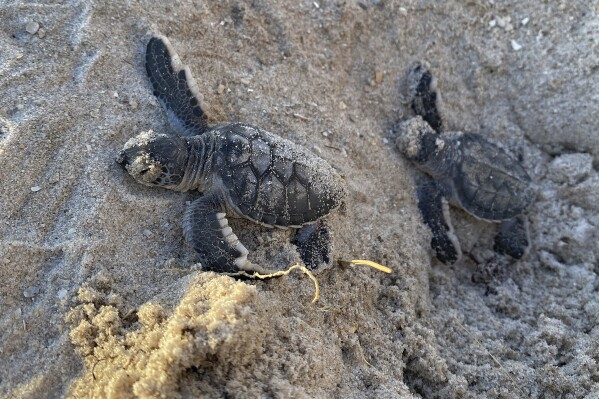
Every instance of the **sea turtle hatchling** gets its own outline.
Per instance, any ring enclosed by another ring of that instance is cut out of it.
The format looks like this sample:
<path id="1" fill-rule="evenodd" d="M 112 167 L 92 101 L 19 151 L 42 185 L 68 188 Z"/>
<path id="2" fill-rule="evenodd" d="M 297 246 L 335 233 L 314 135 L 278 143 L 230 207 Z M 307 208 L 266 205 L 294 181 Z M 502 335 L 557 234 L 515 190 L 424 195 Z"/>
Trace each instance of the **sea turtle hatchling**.
<path id="1" fill-rule="evenodd" d="M 431 246 L 439 260 L 446 264 L 452 264 L 461 257 L 461 250 L 450 221 L 447 200 L 479 219 L 501 223 L 494 246 L 496 252 L 518 258 L 524 257 L 529 245 L 527 223 L 522 214 L 531 204 L 535 197 L 535 191 L 529 175 L 518 161 L 479 134 L 459 132 L 442 133 L 442 121 L 437 104 L 439 97 L 436 91 L 436 83 L 431 74 L 421 63 L 416 63 L 409 71 L 407 84 L 410 102 L 416 117 L 400 123 L 396 143 L 400 151 L 420 169 L 433 178 L 417 187 L 418 204 L 423 220 L 432 232 Z"/>
<path id="2" fill-rule="evenodd" d="M 341 204 L 346 193 L 343 179 L 329 164 L 306 149 L 274 134 L 246 124 L 235 123 L 209 127 L 206 116 L 201 106 L 199 91 L 188 67 L 183 65 L 166 37 L 155 35 L 149 41 L 146 51 L 146 70 L 156 96 L 166 111 L 171 125 L 180 134 L 176 135 L 159 134 L 152 131 L 144 132 L 129 140 L 116 159 L 137 182 L 149 186 L 155 186 L 183 192 L 193 190 L 201 192 L 202 196 L 191 203 L 184 214 L 183 229 L 185 238 L 198 253 L 204 270 L 228 273 L 244 272 L 266 274 L 273 272 L 248 260 L 248 251 L 229 227 L 227 217 L 242 217 L 268 227 L 301 228 L 293 240 L 305 265 L 312 268 L 328 261 L 330 246 L 327 225 L 320 220 Z"/>

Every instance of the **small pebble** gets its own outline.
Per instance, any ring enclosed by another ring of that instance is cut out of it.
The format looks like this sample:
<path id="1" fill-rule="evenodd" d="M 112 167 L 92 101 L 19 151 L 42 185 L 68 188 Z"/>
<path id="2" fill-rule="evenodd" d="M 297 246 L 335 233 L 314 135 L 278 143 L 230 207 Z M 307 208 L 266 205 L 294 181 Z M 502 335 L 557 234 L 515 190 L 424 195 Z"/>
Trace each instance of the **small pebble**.
<path id="1" fill-rule="evenodd" d="M 339 104 L 339 109 L 342 110 L 343 110 L 347 109 L 347 105 L 342 101 Z"/>
<path id="2" fill-rule="evenodd" d="M 33 186 L 32 188 L 31 186 L 31 191 L 33 192 L 37 192 L 41 190 L 41 187 L 39 186 Z"/>
<path id="3" fill-rule="evenodd" d="M 150 230 L 146 229 L 143 231 L 143 235 L 147 238 L 149 238 L 153 236 L 153 234 Z"/>
<path id="4" fill-rule="evenodd" d="M 133 100 L 129 101 L 129 104 L 132 110 L 136 110 L 138 106 L 137 102 Z"/>
<path id="5" fill-rule="evenodd" d="M 511 17 L 509 16 L 507 16 L 503 18 L 501 17 L 497 17 L 497 25 L 505 30 L 509 32 L 509 31 L 513 30 L 513 27 L 511 23 Z"/>
<path id="6" fill-rule="evenodd" d="M 489 23 L 489 26 L 492 28 L 496 26 L 497 22 L 494 18 L 493 21 L 492 19 Z"/>
<path id="7" fill-rule="evenodd" d="M 118 92 L 115 91 L 113 94 L 114 99 L 115 98 L 118 98 L 119 97 Z"/>
<path id="8" fill-rule="evenodd" d="M 26 26 L 26 30 L 29 34 L 33 35 L 38 32 L 38 31 L 40 27 L 39 23 L 35 22 L 29 22 Z"/>
<path id="9" fill-rule="evenodd" d="M 514 40 L 512 40 L 511 43 L 511 45 L 514 51 L 518 51 L 522 49 L 522 45 L 521 45 Z"/>
<path id="10" fill-rule="evenodd" d="M 27 287 L 23 292 L 23 296 L 26 298 L 31 298 L 38 294 L 39 292 L 39 287 Z"/>
<path id="11" fill-rule="evenodd" d="M 76 231 L 76 229 L 75 228 L 71 228 L 68 230 L 68 234 L 71 235 L 75 233 Z"/>
<path id="12" fill-rule="evenodd" d="M 240 82 L 244 84 L 244 85 L 248 85 L 250 84 L 250 80 L 246 78 L 242 78 L 241 80 L 240 78 Z"/>
<path id="13" fill-rule="evenodd" d="M 378 85 L 379 84 L 382 82 L 383 78 L 383 73 L 380 71 L 376 71 L 375 74 L 375 81 Z"/>
<path id="14" fill-rule="evenodd" d="M 42 39 L 45 37 L 46 33 L 47 32 L 43 29 L 39 29 L 38 33 L 37 33 L 39 38 Z"/>
<path id="15" fill-rule="evenodd" d="M 320 7 L 319 3 L 315 2 L 313 2 L 313 4 L 316 8 L 320 8 Z"/>
<path id="16" fill-rule="evenodd" d="M 217 89 L 218 94 L 223 94 L 225 90 L 226 87 L 222 84 L 219 84 L 218 88 Z"/>
<path id="17" fill-rule="evenodd" d="M 399 8 L 399 13 L 403 16 L 407 16 L 408 12 L 406 8 L 402 7 Z"/>
<path id="18" fill-rule="evenodd" d="M 529 18 L 527 17 L 521 20 L 521 24 L 522 26 L 526 26 L 528 24 L 529 20 Z"/>

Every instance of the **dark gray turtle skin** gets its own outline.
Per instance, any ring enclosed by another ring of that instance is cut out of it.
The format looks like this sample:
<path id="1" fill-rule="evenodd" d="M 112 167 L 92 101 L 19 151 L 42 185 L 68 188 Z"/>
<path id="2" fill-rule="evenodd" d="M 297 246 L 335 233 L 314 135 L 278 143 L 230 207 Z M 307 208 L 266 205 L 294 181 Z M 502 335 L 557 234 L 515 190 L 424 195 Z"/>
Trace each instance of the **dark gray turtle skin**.
<path id="1" fill-rule="evenodd" d="M 191 203 L 184 216 L 183 227 L 185 238 L 199 254 L 204 269 L 218 272 L 233 273 L 242 271 L 266 274 L 273 272 L 248 260 L 248 251 L 229 227 L 227 217 L 242 217 L 267 227 L 302 228 L 293 240 L 305 264 L 312 268 L 329 261 L 330 237 L 326 223 L 321 219 L 341 204 L 345 196 L 345 187 L 342 178 L 329 164 L 306 149 L 276 135 L 249 125 L 238 123 L 209 127 L 202 107 L 199 92 L 188 68 L 183 66 L 167 39 L 162 36 L 154 36 L 148 43 L 146 55 L 146 69 L 156 95 L 167 112 L 170 122 L 180 135 L 159 134 L 152 131 L 142 133 L 127 142 L 116 159 L 138 183 L 180 191 L 197 190 L 204 195 Z"/>
<path id="2" fill-rule="evenodd" d="M 431 245 L 438 259 L 447 264 L 455 263 L 461 256 L 461 249 L 450 222 L 447 200 L 479 219 L 502 224 L 495 240 L 494 250 L 501 254 L 507 254 L 515 258 L 524 256 L 529 245 L 526 221 L 522 214 L 533 203 L 536 193 L 530 177 L 520 163 L 501 148 L 476 133 L 450 132 L 441 134 L 442 121 L 438 106 L 439 97 L 435 90 L 436 84 L 429 71 L 418 62 L 408 73 L 408 85 L 412 108 L 417 116 L 401 123 L 398 130 L 397 146 L 407 159 L 411 161 L 433 179 L 420 185 L 417 190 L 420 211 L 425 223 L 431 230 L 433 236 Z"/>

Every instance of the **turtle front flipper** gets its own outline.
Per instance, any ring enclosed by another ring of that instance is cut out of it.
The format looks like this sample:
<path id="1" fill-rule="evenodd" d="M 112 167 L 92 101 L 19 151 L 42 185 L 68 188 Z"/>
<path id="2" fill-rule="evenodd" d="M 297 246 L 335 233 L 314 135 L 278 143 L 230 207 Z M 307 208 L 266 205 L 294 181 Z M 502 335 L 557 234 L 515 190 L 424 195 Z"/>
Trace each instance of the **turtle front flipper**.
<path id="1" fill-rule="evenodd" d="M 318 222 L 304 226 L 298 230 L 292 242 L 296 246 L 302 260 L 308 269 L 315 269 L 321 264 L 328 264 L 330 259 L 331 245 L 331 240 L 328 223 L 321 219 Z"/>
<path id="2" fill-rule="evenodd" d="M 146 70 L 153 87 L 153 93 L 159 100 L 167 112 L 169 120 L 174 129 L 184 136 L 199 135 L 208 129 L 207 118 L 201 106 L 201 95 L 188 67 L 183 65 L 167 38 L 163 36 L 154 36 L 149 41 L 146 52 Z"/>
<path id="3" fill-rule="evenodd" d="M 438 259 L 445 264 L 452 264 L 461 258 L 461 251 L 459 243 L 454 233 L 449 216 L 449 211 L 447 203 L 444 197 L 447 193 L 443 186 L 435 182 L 430 182 L 419 186 L 417 190 L 418 200 L 418 206 L 424 222 L 430 229 L 432 233 L 431 247 L 435 252 Z"/>
<path id="4" fill-rule="evenodd" d="M 184 215 L 183 226 L 184 236 L 189 243 L 200 255 L 203 269 L 221 273 L 236 273 L 242 271 L 255 272 L 266 272 L 258 266 L 250 262 L 247 257 L 248 251 L 228 225 L 223 200 L 213 193 L 191 202 Z"/>
<path id="5" fill-rule="evenodd" d="M 494 250 L 498 253 L 503 255 L 506 254 L 516 259 L 522 258 L 528 251 L 530 241 L 528 234 L 527 223 L 525 217 L 520 215 L 512 219 L 502 222 L 498 233 L 495 238 Z"/>
<path id="6" fill-rule="evenodd" d="M 431 73 L 427 68 L 418 61 L 411 67 L 407 77 L 408 83 L 408 88 L 411 106 L 416 115 L 420 116 L 439 134 L 442 129 L 442 121 L 438 106 L 439 99 L 440 97 L 436 89 L 436 82 Z"/>

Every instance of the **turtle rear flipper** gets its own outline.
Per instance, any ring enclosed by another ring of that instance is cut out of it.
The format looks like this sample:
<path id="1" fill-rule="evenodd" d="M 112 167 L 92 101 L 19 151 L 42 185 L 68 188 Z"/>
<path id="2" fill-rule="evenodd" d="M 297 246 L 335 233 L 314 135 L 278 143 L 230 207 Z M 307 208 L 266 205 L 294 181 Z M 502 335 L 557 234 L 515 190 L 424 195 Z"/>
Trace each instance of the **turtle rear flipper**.
<path id="1" fill-rule="evenodd" d="M 435 257 L 445 264 L 453 264 L 461 258 L 461 251 L 459 243 L 454 233 L 449 216 L 449 211 L 447 203 L 444 199 L 445 189 L 439 183 L 433 182 L 429 182 L 418 187 L 417 191 L 418 199 L 418 206 L 424 222 L 430 229 L 432 233 L 431 247 L 436 252 Z"/>
<path id="2" fill-rule="evenodd" d="M 323 263 L 328 264 L 330 259 L 331 245 L 331 239 L 328 224 L 322 219 L 315 223 L 304 226 L 298 230 L 292 242 L 296 246 L 302 260 L 308 269 L 314 269 Z"/>
<path id="3" fill-rule="evenodd" d="M 436 90 L 436 82 L 429 70 L 418 61 L 410 69 L 408 73 L 408 93 L 410 98 L 411 106 L 415 114 L 420 116 L 439 134 L 442 129 L 442 121 L 438 105 L 440 96 Z"/>
<path id="4" fill-rule="evenodd" d="M 146 52 L 146 71 L 153 87 L 153 93 L 159 100 L 167 112 L 170 123 L 177 132 L 184 136 L 199 135 L 208 129 L 207 118 L 201 106 L 201 95 L 188 67 L 183 65 L 167 38 L 163 36 L 154 36 L 149 41 Z"/>
<path id="5" fill-rule="evenodd" d="M 530 241 L 529 239 L 526 219 L 523 216 L 519 216 L 512 219 L 502 222 L 500 229 L 495 238 L 494 250 L 501 255 L 506 254 L 516 259 L 522 258 L 528 251 Z"/>
<path id="6" fill-rule="evenodd" d="M 200 255 L 203 269 L 221 273 L 236 273 L 242 271 L 264 273 L 269 273 L 247 259 L 248 251 L 229 227 L 223 205 L 224 201 L 215 194 L 209 194 L 194 201 L 190 204 L 184 215 L 183 228 L 185 238 Z"/>

